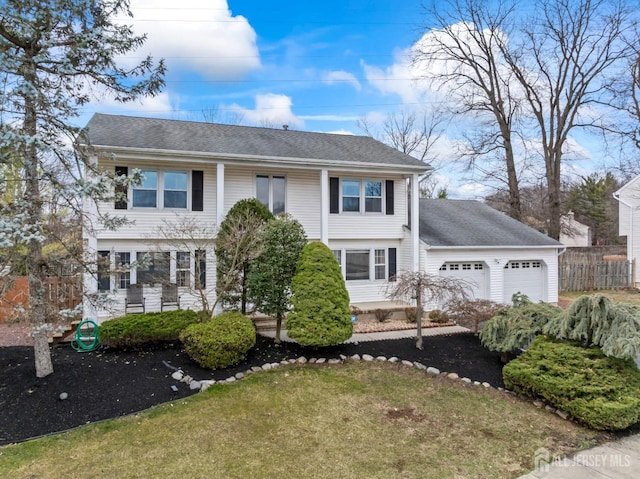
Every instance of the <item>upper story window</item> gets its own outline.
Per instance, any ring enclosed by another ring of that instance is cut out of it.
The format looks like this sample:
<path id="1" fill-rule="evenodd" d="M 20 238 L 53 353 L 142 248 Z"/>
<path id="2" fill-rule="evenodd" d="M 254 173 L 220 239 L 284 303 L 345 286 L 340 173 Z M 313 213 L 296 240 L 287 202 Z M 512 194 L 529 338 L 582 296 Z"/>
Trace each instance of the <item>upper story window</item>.
<path id="1" fill-rule="evenodd" d="M 202 170 L 182 171 L 166 171 L 145 169 L 141 171 L 143 178 L 140 184 L 136 184 L 128 188 L 126 184 L 115 187 L 115 194 L 114 209 L 145 208 L 185 209 L 189 208 L 193 211 L 204 211 L 204 175 Z M 123 166 L 116 166 L 115 173 L 120 178 L 128 176 L 130 168 Z"/>
<path id="2" fill-rule="evenodd" d="M 164 190 L 164 208 L 178 208 L 187 209 L 188 176 L 186 172 L 163 172 Z"/>
<path id="3" fill-rule="evenodd" d="M 341 193 L 342 195 L 342 212 L 373 213 L 382 213 L 383 209 L 383 182 L 379 180 L 356 180 L 346 179 L 342 181 Z"/>
<path id="4" fill-rule="evenodd" d="M 133 207 L 146 207 L 153 208 L 157 207 L 158 172 L 149 170 L 142 170 L 143 178 L 140 184 L 134 185 L 132 189 L 133 193 L 132 203 Z"/>
<path id="5" fill-rule="evenodd" d="M 262 175 L 256 175 L 256 198 L 268 208 L 275 215 L 286 212 L 286 180 L 284 176 Z"/>

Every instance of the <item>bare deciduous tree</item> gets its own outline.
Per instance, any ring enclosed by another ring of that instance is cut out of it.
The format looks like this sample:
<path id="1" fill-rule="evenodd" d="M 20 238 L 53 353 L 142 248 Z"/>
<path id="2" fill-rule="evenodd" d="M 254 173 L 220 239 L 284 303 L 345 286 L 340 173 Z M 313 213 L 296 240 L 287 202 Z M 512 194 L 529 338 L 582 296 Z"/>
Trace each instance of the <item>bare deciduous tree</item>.
<path id="1" fill-rule="evenodd" d="M 628 60 L 633 51 L 627 47 L 626 36 L 632 33 L 635 25 L 631 10 L 622 2 L 611 2 L 604 0 L 548 0 L 541 2 L 533 17 L 526 19 L 521 26 L 522 37 L 509 44 L 501 44 L 500 48 L 516 80 L 524 90 L 531 123 L 535 128 L 545 166 L 545 175 L 548 194 L 548 234 L 558 240 L 560 233 L 560 219 L 562 212 L 562 191 L 561 168 L 568 153 L 570 135 L 579 128 L 600 127 L 600 114 L 593 111 L 611 105 L 610 86 L 619 72 L 618 67 Z"/>
<path id="2" fill-rule="evenodd" d="M 521 210 L 518 171 L 514 149 L 514 127 L 520 111 L 521 97 L 513 91 L 513 75 L 506 66 L 501 53 L 513 23 L 514 6 L 512 2 L 487 2 L 483 0 L 452 0 L 448 2 L 439 2 L 428 9 L 429 17 L 435 20 L 435 29 L 424 35 L 415 47 L 413 62 L 424 70 L 424 77 L 434 88 L 447 91 L 453 113 L 467 118 L 472 114 L 480 127 L 465 136 L 469 147 L 461 153 L 468 159 L 470 169 L 493 157 L 497 157 L 500 166 L 489 168 L 481 168 L 484 172 L 505 182 L 509 192 L 509 215 L 517 219 L 521 219 Z"/>
<path id="3" fill-rule="evenodd" d="M 394 300 L 403 300 L 416 303 L 417 331 L 416 348 L 423 349 L 422 326 L 422 319 L 425 304 L 434 304 L 439 305 L 450 299 L 467 300 L 470 288 L 468 283 L 460 279 L 429 274 L 424 272 L 407 272 L 399 275 L 394 282 L 388 283 L 386 293 L 388 298 Z"/>

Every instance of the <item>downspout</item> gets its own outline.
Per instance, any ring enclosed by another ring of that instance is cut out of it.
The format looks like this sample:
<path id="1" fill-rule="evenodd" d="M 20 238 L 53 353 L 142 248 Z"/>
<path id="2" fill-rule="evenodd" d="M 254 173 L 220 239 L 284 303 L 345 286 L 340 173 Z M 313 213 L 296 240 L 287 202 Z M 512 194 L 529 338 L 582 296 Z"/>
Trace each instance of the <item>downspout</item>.
<path id="1" fill-rule="evenodd" d="M 633 245 L 633 208 L 631 204 L 622 199 L 618 193 L 614 192 L 612 196 L 619 202 L 628 207 L 629 211 L 629 230 L 627 236 L 627 253 L 628 261 L 629 257 L 632 263 L 631 274 L 631 286 L 635 287 L 636 278 L 635 269 L 635 263 Z"/>

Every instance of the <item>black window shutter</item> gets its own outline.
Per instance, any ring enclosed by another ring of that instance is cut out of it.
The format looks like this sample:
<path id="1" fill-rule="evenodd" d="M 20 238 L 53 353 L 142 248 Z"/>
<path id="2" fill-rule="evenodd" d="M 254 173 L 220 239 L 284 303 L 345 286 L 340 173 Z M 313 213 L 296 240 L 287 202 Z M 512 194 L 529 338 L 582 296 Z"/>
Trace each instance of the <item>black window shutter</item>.
<path id="1" fill-rule="evenodd" d="M 331 177 L 329 180 L 330 192 L 330 214 L 339 214 L 339 178 L 335 177 Z"/>
<path id="2" fill-rule="evenodd" d="M 128 192 L 128 185 L 118 185 L 115 187 L 116 199 L 114 205 L 114 209 L 127 209 L 128 205 L 128 200 L 127 196 Z M 115 166 L 115 176 L 128 176 L 128 167 L 124 166 Z"/>
<path id="3" fill-rule="evenodd" d="M 192 211 L 203 211 L 203 171 L 199 170 L 193 170 L 192 173 Z"/>
<path id="4" fill-rule="evenodd" d="M 389 281 L 395 281 L 397 273 L 397 248 L 390 248 L 388 249 L 389 275 Z"/>
<path id="5" fill-rule="evenodd" d="M 386 180 L 386 215 L 394 215 L 394 180 Z"/>

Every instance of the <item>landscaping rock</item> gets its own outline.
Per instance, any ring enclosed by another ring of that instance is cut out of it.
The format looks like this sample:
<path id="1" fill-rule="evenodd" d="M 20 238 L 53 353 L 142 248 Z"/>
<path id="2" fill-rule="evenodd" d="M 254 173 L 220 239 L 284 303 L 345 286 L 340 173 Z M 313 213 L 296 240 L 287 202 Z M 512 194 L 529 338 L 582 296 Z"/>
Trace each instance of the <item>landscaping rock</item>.
<path id="1" fill-rule="evenodd" d="M 63 401 L 67 399 L 68 399 L 68 393 L 64 392 L 62 392 L 63 393 L 60 393 L 59 398 L 62 402 Z"/>
<path id="2" fill-rule="evenodd" d="M 449 373 L 447 376 L 448 379 L 459 379 L 459 375 L 456 373 Z"/>
<path id="3" fill-rule="evenodd" d="M 402 360 L 401 363 L 402 364 L 409 367 L 413 367 L 413 363 L 409 361 L 405 360 Z"/>
<path id="4" fill-rule="evenodd" d="M 310 358 L 308 362 L 308 364 L 315 364 L 317 362 L 317 358 Z"/>
<path id="5" fill-rule="evenodd" d="M 262 366 L 262 370 L 267 371 L 267 370 L 271 370 L 272 369 L 272 365 L 270 363 L 266 363 Z"/>
<path id="6" fill-rule="evenodd" d="M 190 389 L 192 390 L 201 389 L 201 382 L 196 380 L 192 380 L 189 384 Z"/>
<path id="7" fill-rule="evenodd" d="M 392 363 L 395 363 L 399 361 L 399 358 L 398 358 L 394 356 L 388 359 L 388 361 Z"/>
<path id="8" fill-rule="evenodd" d="M 557 411 L 556 409 L 556 414 L 563 419 L 568 419 L 568 415 L 567 413 L 563 411 L 558 409 Z"/>
<path id="9" fill-rule="evenodd" d="M 271 363 L 272 368 L 278 368 L 280 365 L 280 363 L 274 362 L 275 363 Z"/>
<path id="10" fill-rule="evenodd" d="M 472 382 L 471 379 L 467 378 L 468 377 L 465 377 L 461 378 L 461 381 L 469 384 Z"/>
<path id="11" fill-rule="evenodd" d="M 302 364 L 304 364 L 308 362 L 306 358 L 303 356 L 302 356 L 297 359 L 297 363 Z"/>
<path id="12" fill-rule="evenodd" d="M 225 380 L 226 383 L 231 383 L 236 382 L 236 378 L 233 376 L 230 377 Z"/>
<path id="13" fill-rule="evenodd" d="M 332 358 L 328 360 L 328 364 L 340 364 L 342 362 L 341 359 L 333 358 Z"/>
<path id="14" fill-rule="evenodd" d="M 318 364 L 324 364 L 326 362 L 326 358 L 318 358 L 316 362 Z"/>
<path id="15" fill-rule="evenodd" d="M 374 360 L 374 357 L 368 354 L 365 354 L 361 356 L 364 361 L 370 362 Z"/>
<path id="16" fill-rule="evenodd" d="M 440 374 L 440 370 L 434 367 L 428 367 L 426 370 L 427 373 L 430 374 L 434 375 L 438 375 Z"/>
<path id="17" fill-rule="evenodd" d="M 484 382 L 483 381 L 482 386 L 486 388 L 490 388 L 491 387 L 490 383 L 486 382 Z"/>
<path id="18" fill-rule="evenodd" d="M 347 358 L 348 357 L 342 354 L 340 354 L 340 359 L 343 361 L 345 361 Z"/>
<path id="19" fill-rule="evenodd" d="M 216 381 L 214 380 L 203 380 L 205 381 L 201 381 L 201 385 L 200 390 L 202 392 L 206 391 L 207 389 L 216 383 Z"/>
<path id="20" fill-rule="evenodd" d="M 545 409 L 548 411 L 552 413 L 555 413 L 556 412 L 556 408 L 553 407 L 549 405 L 547 405 L 546 404 Z"/>
<path id="21" fill-rule="evenodd" d="M 375 358 L 377 361 L 386 362 L 387 360 L 388 359 L 384 356 L 378 356 Z"/>
<path id="22" fill-rule="evenodd" d="M 534 402 L 533 400 L 533 405 L 538 408 L 542 408 L 544 405 L 544 403 L 542 401 L 536 400 Z"/>
<path id="23" fill-rule="evenodd" d="M 262 367 L 256 366 L 254 366 L 250 369 L 254 372 L 258 372 L 263 370 Z"/>
<path id="24" fill-rule="evenodd" d="M 235 378 L 239 380 L 244 378 L 245 377 L 244 373 L 240 372 L 239 372 L 235 374 Z"/>
<path id="25" fill-rule="evenodd" d="M 359 354 L 355 354 L 351 356 L 350 359 L 354 361 L 360 361 L 361 359 L 360 355 Z"/>
<path id="26" fill-rule="evenodd" d="M 174 380 L 181 381 L 184 375 L 183 371 L 180 370 L 173 372 L 171 376 Z"/>
<path id="27" fill-rule="evenodd" d="M 473 381 L 473 385 L 475 386 L 479 386 L 481 383 L 478 381 Z"/>
<path id="28" fill-rule="evenodd" d="M 415 367 L 420 370 L 425 370 L 428 368 L 425 365 L 419 362 L 416 361 L 413 363 L 414 367 Z"/>

